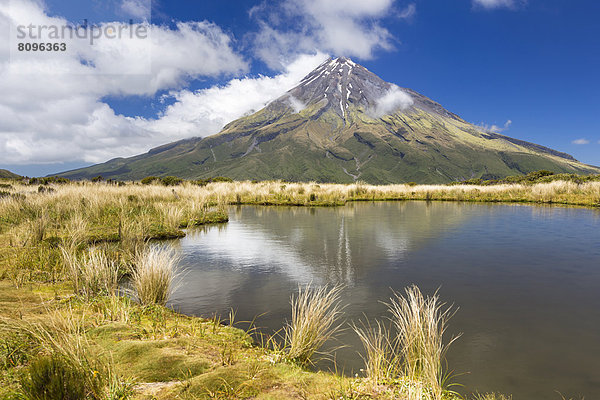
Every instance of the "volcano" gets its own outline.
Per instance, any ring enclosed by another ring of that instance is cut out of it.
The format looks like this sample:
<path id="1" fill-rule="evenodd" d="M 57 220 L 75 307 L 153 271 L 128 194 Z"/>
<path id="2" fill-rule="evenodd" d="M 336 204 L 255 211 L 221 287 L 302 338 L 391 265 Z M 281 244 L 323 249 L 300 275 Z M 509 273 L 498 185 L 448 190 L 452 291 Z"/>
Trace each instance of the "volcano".
<path id="1" fill-rule="evenodd" d="M 546 147 L 498 134 L 469 123 L 432 100 L 412 90 L 386 82 L 373 73 L 349 59 L 341 57 L 327 60 L 305 77 L 298 85 L 257 112 L 231 122 L 218 134 L 204 138 L 192 138 L 164 145 L 136 157 L 114 159 L 106 163 L 58 174 L 70 178 L 89 178 L 100 175 L 115 179 L 140 179 L 146 176 L 178 176 L 184 178 L 205 178 L 224 176 L 239 180 L 281 180 L 349 183 L 359 181 L 377 184 L 410 182 L 427 183 L 443 183 L 474 178 L 490 179 L 523 174 L 542 169 L 560 173 L 600 173 L 600 169 L 579 162 L 569 155 Z"/>

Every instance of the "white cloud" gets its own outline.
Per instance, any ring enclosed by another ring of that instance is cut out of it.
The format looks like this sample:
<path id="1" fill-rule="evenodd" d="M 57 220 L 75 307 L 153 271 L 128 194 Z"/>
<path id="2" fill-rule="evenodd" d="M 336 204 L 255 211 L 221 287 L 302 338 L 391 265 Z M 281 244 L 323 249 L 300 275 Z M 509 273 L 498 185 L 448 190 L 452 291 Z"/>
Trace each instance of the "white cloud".
<path id="1" fill-rule="evenodd" d="M 137 125 L 149 131 L 159 132 L 172 138 L 176 137 L 205 136 L 216 133 L 227 123 L 248 113 L 256 111 L 262 108 L 272 100 L 283 95 L 286 91 L 298 84 L 303 77 L 325 60 L 327 56 L 321 53 L 313 55 L 303 55 L 287 66 L 283 72 L 273 77 L 263 76 L 252 78 L 233 79 L 223 86 L 217 86 L 193 92 L 188 90 L 183 90 L 171 94 L 177 101 L 169 106 L 159 118 L 155 120 L 136 121 Z"/>
<path id="2" fill-rule="evenodd" d="M 349 0 L 344 2 L 329 0 L 285 0 L 278 12 L 284 13 L 283 20 L 269 13 L 265 5 L 252 11 L 262 27 L 254 37 L 259 56 L 281 71 L 279 75 L 235 78 L 222 85 L 196 91 L 184 89 L 190 80 L 209 76 L 238 75 L 247 71 L 248 64 L 233 48 L 232 39 L 219 26 L 206 21 L 177 23 L 175 29 L 146 23 L 133 26 L 149 29 L 148 39 L 124 38 L 115 41 L 101 36 L 90 46 L 89 39 L 67 39 L 68 52 L 27 53 L 14 51 L 15 27 L 19 24 L 64 26 L 69 22 L 59 17 L 50 17 L 38 0 L 0 0 L 0 35 L 10 32 L 10 36 L 3 41 L 11 46 L 0 46 L 0 93 L 9 94 L 0 97 L 0 159 L 6 164 L 29 164 L 77 161 L 102 162 L 112 158 L 136 155 L 158 145 L 193 136 L 205 136 L 216 133 L 227 123 L 245 114 L 259 109 L 273 99 L 283 94 L 326 58 L 327 52 L 369 59 L 377 49 L 392 49 L 394 40 L 381 21 L 388 15 L 409 19 L 415 12 L 414 3 L 401 10 L 394 10 L 394 0 Z M 103 99 L 108 96 L 155 96 L 158 91 L 169 91 L 167 97 L 176 100 L 155 118 L 131 117 L 116 114 Z M 120 3 L 122 12 L 142 18 L 150 11 L 144 7 L 150 0 L 124 0 Z M 409 104 L 402 94 L 395 92 L 382 100 L 377 112 L 384 112 Z M 290 99 L 290 103 L 297 111 L 303 106 Z M 295 19 L 297 23 L 290 29 L 282 28 Z M 112 24 L 104 23 L 97 28 L 105 29 Z"/>
<path id="3" fill-rule="evenodd" d="M 581 138 L 572 141 L 572 144 L 579 145 L 585 145 L 590 143 L 589 139 Z"/>
<path id="4" fill-rule="evenodd" d="M 260 30 L 253 37 L 258 56 L 272 68 L 277 68 L 287 63 L 291 55 L 318 50 L 332 53 L 336 55 L 370 59 L 377 49 L 390 50 L 394 48 L 394 37 L 382 24 L 382 20 L 389 15 L 395 15 L 405 19 L 415 14 L 416 6 L 412 3 L 398 15 L 393 12 L 395 0 L 348 0 L 344 1 L 334 0 L 285 0 L 280 8 L 273 10 L 271 5 L 266 3 L 251 10 L 250 14 L 259 20 Z"/>
<path id="5" fill-rule="evenodd" d="M 416 5 L 415 3 L 411 3 L 403 10 L 399 13 L 399 17 L 403 19 L 409 19 L 413 18 L 416 14 L 417 8 L 416 10 Z"/>
<path id="6" fill-rule="evenodd" d="M 288 102 L 293 109 L 295 113 L 298 113 L 304 109 L 305 109 L 307 105 L 297 98 L 291 95 L 287 98 Z"/>
<path id="7" fill-rule="evenodd" d="M 142 19 L 150 19 L 151 7 L 151 0 L 123 0 L 120 7 L 122 12 L 129 16 Z"/>
<path id="8" fill-rule="evenodd" d="M 512 120 L 508 119 L 503 126 L 501 126 L 494 124 L 490 125 L 483 123 L 479 124 L 478 126 L 480 127 L 486 132 L 496 133 L 500 133 L 505 131 L 509 129 L 512 124 Z"/>
<path id="9" fill-rule="evenodd" d="M 482 8 L 490 10 L 493 9 L 505 8 L 514 9 L 521 5 L 525 4 L 527 0 L 472 0 L 473 6 Z"/>
<path id="10" fill-rule="evenodd" d="M 10 46 L 0 46 L 0 93 L 4 94 L 0 99 L 0 158 L 4 163 L 21 164 L 44 163 L 79 160 L 98 162 L 117 156 L 129 156 L 146 150 L 152 146 L 183 137 L 151 130 L 152 124 L 142 118 L 129 118 L 116 114 L 102 99 L 107 96 L 126 96 L 130 95 L 153 96 L 160 90 L 177 90 L 184 86 L 188 80 L 206 76 L 220 76 L 246 71 L 247 63 L 232 49 L 231 38 L 216 25 L 206 21 L 178 23 L 174 30 L 163 26 L 136 24 L 134 28 L 142 26 L 149 30 L 148 38 L 123 37 L 119 40 L 100 37 L 91 46 L 88 39 L 63 39 L 69 49 L 65 52 L 27 52 L 9 51 L 16 49 L 16 29 L 17 25 L 64 26 L 69 22 L 61 18 L 48 16 L 38 1 L 22 0 L 16 1 L 0 0 L 0 33 Z M 112 25 L 107 23 L 97 28 L 106 28 Z"/>
<path id="11" fill-rule="evenodd" d="M 387 93 L 379 99 L 377 101 L 377 105 L 373 110 L 369 110 L 369 113 L 372 117 L 377 118 L 394 112 L 398 110 L 403 110 L 411 106 L 414 102 L 410 95 L 394 84 Z"/>

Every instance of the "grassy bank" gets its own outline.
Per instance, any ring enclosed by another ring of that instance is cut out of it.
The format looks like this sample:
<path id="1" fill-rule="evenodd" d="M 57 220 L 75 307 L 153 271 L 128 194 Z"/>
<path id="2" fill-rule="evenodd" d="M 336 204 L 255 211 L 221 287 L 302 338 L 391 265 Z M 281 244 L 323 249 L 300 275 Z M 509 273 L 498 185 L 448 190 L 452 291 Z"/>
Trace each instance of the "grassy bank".
<path id="1" fill-rule="evenodd" d="M 341 307 L 338 288 L 300 291 L 291 306 L 292 318 L 277 337 L 270 338 L 223 325 L 218 318 L 211 320 L 187 317 L 173 312 L 164 306 L 177 280 L 175 253 L 151 243 L 155 239 L 180 237 L 187 226 L 227 221 L 226 204 L 239 201 L 237 193 L 227 194 L 237 184 L 221 182 L 200 186 L 188 183 L 171 186 L 156 184 L 69 183 L 57 181 L 29 184 L 14 181 L 3 183 L 0 212 L 0 398 L 15 399 L 87 398 L 110 399 L 308 398 L 313 399 L 361 398 L 453 399 L 454 395 L 436 382 L 398 372 L 381 381 L 369 376 L 349 378 L 332 373 L 311 371 L 311 366 L 326 341 L 336 335 Z M 117 286 L 122 278 L 130 279 L 131 293 L 124 297 Z M 308 195 L 310 204 L 320 204 Z"/>
<path id="2" fill-rule="evenodd" d="M 41 368 L 35 362 L 54 353 L 38 343 L 31 332 L 39 325 L 57 337 L 67 336 L 70 343 L 86 342 L 77 358 L 97 359 L 97 363 L 82 371 L 82 375 L 111 375 L 117 378 L 109 384 L 105 398 L 118 399 L 136 398 L 146 399 L 273 398 L 334 398 L 340 393 L 351 390 L 349 380 L 324 373 L 310 373 L 295 365 L 277 360 L 276 355 L 252 344 L 252 339 L 244 331 L 224 326 L 217 321 L 186 317 L 159 306 L 143 307 L 123 297 L 98 297 L 86 302 L 59 287 L 48 285 L 33 285 L 24 289 L 16 289 L 4 280 L 0 285 L 1 334 L 0 347 L 0 399 L 22 398 L 21 389 L 30 369 Z"/>
<path id="3" fill-rule="evenodd" d="M 32 388 L 50 387 L 48 375 L 64 374 L 70 379 L 69 389 L 72 393 L 80 386 L 85 398 L 106 399 L 390 399 L 459 399 L 448 392 L 432 392 L 428 383 L 419 376 L 410 378 L 399 372 L 384 380 L 374 380 L 371 376 L 350 378 L 326 372 L 313 372 L 303 363 L 291 358 L 285 347 L 277 348 L 262 346 L 245 331 L 221 324 L 219 319 L 206 319 L 187 317 L 160 306 L 142 306 L 126 297 L 108 295 L 85 299 L 74 295 L 68 285 L 30 284 L 18 289 L 5 280 L 0 283 L 0 399 L 37 398 L 31 396 Z M 65 360 L 66 367 L 49 369 L 46 364 L 52 360 Z M 98 396 L 85 382 L 90 380 L 99 387 Z M 84 398 L 63 396 L 59 398 Z"/>
<path id="4" fill-rule="evenodd" d="M 342 309 L 338 288 L 300 291 L 291 303 L 291 320 L 274 339 L 222 325 L 218 318 L 210 320 L 183 316 L 164 307 L 176 281 L 174 255 L 148 244 L 150 240 L 181 237 L 185 227 L 227 221 L 227 204 L 268 204 L 310 206 L 337 206 L 353 200 L 442 200 L 553 203 L 592 206 L 600 206 L 600 181 L 563 181 L 431 186 L 399 185 L 383 186 L 269 182 L 188 182 L 148 180 L 147 184 L 131 183 L 33 181 L 2 181 L 0 188 L 0 399 L 43 398 L 43 387 L 72 391 L 60 397 L 110 399 L 207 399 L 211 398 L 314 399 L 378 398 L 383 399 L 457 399 L 449 389 L 442 363 L 449 341 L 441 340 L 451 312 L 441 308 L 436 296 L 424 297 L 414 288 L 389 300 L 394 329 L 388 331 L 381 320 L 351 323 L 364 345 L 365 376 L 343 377 L 332 373 L 311 371 L 311 363 L 340 325 L 338 318 Z M 118 282 L 125 277 L 132 281 L 132 292 L 126 297 L 118 292 Z M 494 394 L 482 398 L 494 400 Z"/>
<path id="5" fill-rule="evenodd" d="M 600 182 L 591 182 L 580 184 L 571 182 L 557 181 L 549 183 L 523 184 L 503 184 L 490 186 L 484 185 L 415 185 L 398 185 L 376 186 L 360 184 L 350 185 L 266 182 L 254 184 L 248 182 L 212 184 L 208 189 L 215 197 L 230 204 L 240 204 L 318 206 L 334 206 L 353 201 L 416 200 L 439 201 L 494 202 L 549 204 L 557 204 L 596 207 L 600 207 Z"/>
<path id="6" fill-rule="evenodd" d="M 177 229 L 189 225 L 225 221 L 223 205 L 234 204 L 315 206 L 338 206 L 353 201 L 413 200 L 555 204 L 600 207 L 600 176 L 554 175 L 549 176 L 533 173 L 527 176 L 506 178 L 500 181 L 469 181 L 445 185 L 430 185 L 404 184 L 377 186 L 359 183 L 346 184 L 293 183 L 277 181 L 253 182 L 232 182 L 228 181 L 200 182 L 167 179 L 173 186 L 160 185 L 160 181 L 151 181 L 147 185 L 130 183 L 121 185 L 83 182 L 59 185 L 28 185 L 20 183 L 6 183 L 0 189 L 0 198 L 4 198 L 1 215 L 10 210 L 7 199 L 15 199 L 14 204 L 19 204 L 21 195 L 32 199 L 28 203 L 38 214 L 42 208 L 55 208 L 52 203 L 63 202 L 70 204 L 72 209 L 90 204 L 95 209 L 101 210 L 104 204 L 105 211 L 85 215 L 89 222 L 104 232 L 104 237 L 114 237 L 119 221 L 138 215 L 152 222 L 147 236 L 152 237 L 168 236 L 175 233 Z M 31 196 L 37 192 L 48 195 L 36 198 Z M 219 211 L 210 214 L 205 211 L 211 207 Z M 0 228 L 8 222 L 2 216 Z M 70 215 L 60 215 L 62 221 Z M 78 200 L 84 204 L 77 204 Z"/>

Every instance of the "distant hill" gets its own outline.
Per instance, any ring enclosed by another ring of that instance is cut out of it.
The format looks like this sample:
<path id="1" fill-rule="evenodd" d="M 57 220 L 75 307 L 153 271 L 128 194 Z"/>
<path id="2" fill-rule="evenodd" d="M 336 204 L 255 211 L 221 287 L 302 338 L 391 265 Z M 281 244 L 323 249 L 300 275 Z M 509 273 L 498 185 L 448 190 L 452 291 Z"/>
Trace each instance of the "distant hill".
<path id="1" fill-rule="evenodd" d="M 442 183 L 472 179 L 494 179 L 541 170 L 563 173 L 587 174 L 600 172 L 599 168 L 580 163 L 570 155 L 539 145 L 487 131 L 465 121 L 432 100 L 410 89 L 402 88 L 384 81 L 363 67 L 344 57 L 326 61 L 303 79 L 300 84 L 256 113 L 231 122 L 218 134 L 205 138 L 191 138 L 152 149 L 148 153 L 125 159 L 121 158 L 97 165 L 58 174 L 68 178 L 90 178 L 101 175 L 105 178 L 122 179 L 140 179 L 148 175 L 159 176 L 174 175 L 183 178 L 203 178 L 222 176 L 238 179 L 281 179 L 285 180 L 350 183 L 358 180 L 376 184 L 410 182 L 427 183 Z"/>
<path id="2" fill-rule="evenodd" d="M 4 169 L 0 169 L 0 179 L 19 179 L 22 177 L 9 171 Z"/>

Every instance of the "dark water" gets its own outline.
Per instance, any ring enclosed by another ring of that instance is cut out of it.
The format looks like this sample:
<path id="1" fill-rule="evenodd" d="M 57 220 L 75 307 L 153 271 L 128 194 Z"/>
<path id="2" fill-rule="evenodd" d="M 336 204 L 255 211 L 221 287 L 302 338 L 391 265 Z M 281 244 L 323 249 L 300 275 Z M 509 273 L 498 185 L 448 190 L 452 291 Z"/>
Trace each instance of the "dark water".
<path id="1" fill-rule="evenodd" d="M 269 312 L 257 322 L 267 330 L 279 329 L 289 315 L 289 297 L 300 284 L 344 283 L 347 287 L 344 293 L 347 320 L 358 320 L 364 313 L 371 318 L 386 316 L 385 306 L 379 303 L 388 299 L 392 289 L 401 290 L 414 282 L 425 293 L 433 293 L 439 286 L 442 299 L 461 308 L 451 321 L 451 334 L 464 333 L 449 352 L 450 367 L 460 375 L 455 379 L 464 385 L 462 393 L 493 391 L 513 394 L 515 400 L 560 399 L 557 390 L 566 397 L 600 399 L 600 214 L 597 210 L 527 206 L 423 202 L 391 202 L 387 203 L 356 203 L 337 208 L 238 207 L 230 209 L 230 223 L 191 232 L 177 243 L 183 254 L 183 266 L 188 269 L 183 284 L 174 296 L 173 306 L 188 314 L 208 316 L 216 311 L 226 316 L 230 308 L 238 309 L 237 320 L 248 320 L 259 314 Z M 337 352 L 338 367 L 346 372 L 358 371 L 363 365 L 357 351 L 362 349 L 354 334 L 348 330 L 340 339 L 350 347 Z"/>

